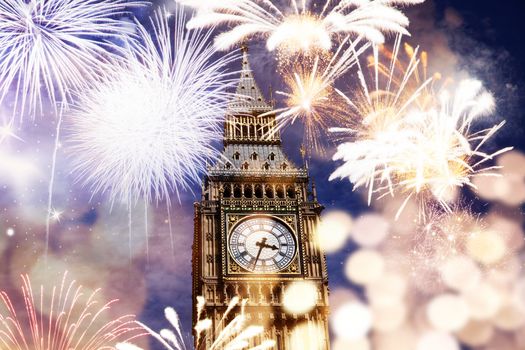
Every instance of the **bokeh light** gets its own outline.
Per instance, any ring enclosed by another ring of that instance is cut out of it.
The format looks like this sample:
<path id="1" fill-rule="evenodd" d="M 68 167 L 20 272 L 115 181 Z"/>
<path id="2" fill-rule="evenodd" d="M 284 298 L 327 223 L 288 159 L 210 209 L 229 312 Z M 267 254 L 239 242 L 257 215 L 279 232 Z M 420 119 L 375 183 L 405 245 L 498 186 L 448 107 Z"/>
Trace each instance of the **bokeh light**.
<path id="1" fill-rule="evenodd" d="M 380 244 L 388 236 L 390 227 L 389 223 L 379 214 L 366 214 L 361 216 L 356 220 L 352 229 L 351 237 L 355 242 L 364 247 L 374 247 Z"/>
<path id="2" fill-rule="evenodd" d="M 290 313 L 295 314 L 303 314 L 308 312 L 312 310 L 315 306 L 317 302 L 318 294 L 317 287 L 314 283 L 306 281 L 301 281 L 299 282 L 294 282 L 287 286 L 284 292 L 283 303 L 285 310 Z"/>
<path id="3" fill-rule="evenodd" d="M 318 225 L 316 230 L 320 246 L 325 253 L 332 253 L 340 250 L 347 241 L 350 231 L 352 227 L 353 221 L 350 215 L 342 211 L 328 211 L 323 215 L 319 224 Z"/>
<path id="4" fill-rule="evenodd" d="M 467 250 L 470 256 L 477 261 L 486 265 L 495 264 L 503 258 L 506 252 L 506 246 L 501 236 L 492 231 L 480 231 L 478 232 L 474 232 L 467 238 Z"/>
<path id="5" fill-rule="evenodd" d="M 428 332 L 423 334 L 419 340 L 417 346 L 417 350 L 460 350 L 460 346 L 456 340 L 453 336 L 447 333 L 435 332 Z"/>
<path id="6" fill-rule="evenodd" d="M 353 301 L 342 305 L 336 309 L 331 317 L 331 326 L 334 333 L 339 339 L 350 341 L 355 341 L 360 339 L 366 335 L 370 331 L 372 324 L 372 314 L 369 308 L 361 302 Z"/>
<path id="7" fill-rule="evenodd" d="M 432 300 L 430 302 L 427 307 L 427 315 L 431 324 L 435 329 L 443 331 L 457 331 L 463 328 L 467 323 L 470 316 L 470 312 L 468 304 L 461 297 L 450 294 L 447 294 L 438 296 Z"/>
<path id="8" fill-rule="evenodd" d="M 492 318 L 497 313 L 501 306 L 502 302 L 502 297 L 500 292 L 488 283 L 482 283 L 475 288 L 475 289 L 465 294 L 465 299 L 469 307 L 471 317 L 476 320 L 486 320 Z"/>
<path id="9" fill-rule="evenodd" d="M 365 285 L 378 280 L 385 270 L 385 263 L 383 257 L 376 251 L 365 249 L 361 249 L 350 256 L 347 260 L 345 266 L 345 273 L 348 279 L 356 283 Z"/>
<path id="10" fill-rule="evenodd" d="M 481 279 L 481 272 L 477 265 L 469 258 L 463 255 L 454 256 L 445 261 L 443 265 L 440 268 L 443 281 L 449 288 L 460 291 L 469 290 L 475 288 Z"/>

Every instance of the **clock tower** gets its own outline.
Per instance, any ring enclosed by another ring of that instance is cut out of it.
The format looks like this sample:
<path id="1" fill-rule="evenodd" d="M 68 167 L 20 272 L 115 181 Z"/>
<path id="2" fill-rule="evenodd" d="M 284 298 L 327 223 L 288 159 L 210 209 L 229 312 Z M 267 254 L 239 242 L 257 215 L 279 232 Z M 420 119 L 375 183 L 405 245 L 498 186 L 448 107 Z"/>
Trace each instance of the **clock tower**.
<path id="1" fill-rule="evenodd" d="M 203 183 L 202 201 L 195 204 L 195 224 L 192 261 L 193 271 L 193 300 L 202 295 L 205 300 L 204 313 L 214 322 L 210 329 L 216 330 L 222 326 L 219 322 L 233 297 L 238 296 L 248 300 L 245 311 L 248 323 L 265 326 L 265 338 L 276 340 L 275 350 L 294 350 L 294 330 L 303 325 L 314 326 L 317 331 L 315 350 L 329 350 L 327 318 L 328 314 L 328 284 L 325 257 L 318 244 L 315 231 L 322 207 L 317 201 L 315 187 L 310 181 L 306 168 L 295 166 L 282 151 L 280 133 L 277 128 L 275 115 L 270 114 L 273 108 L 265 99 L 255 81 L 249 62 L 248 49 L 243 48 L 242 69 L 235 96 L 230 104 L 226 117 L 223 154 L 218 163 L 210 167 Z M 317 287 L 316 307 L 305 314 L 295 314 L 287 312 L 283 305 L 283 297 L 288 285 L 300 281 L 307 281 Z M 193 304 L 194 326 L 196 322 L 196 305 Z"/>

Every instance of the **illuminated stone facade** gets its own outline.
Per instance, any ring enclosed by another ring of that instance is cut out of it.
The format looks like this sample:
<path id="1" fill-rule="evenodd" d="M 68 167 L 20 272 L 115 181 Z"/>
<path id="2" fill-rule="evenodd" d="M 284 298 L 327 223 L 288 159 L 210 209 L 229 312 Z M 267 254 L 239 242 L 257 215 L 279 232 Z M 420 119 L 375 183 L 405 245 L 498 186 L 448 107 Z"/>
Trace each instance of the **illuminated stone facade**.
<path id="1" fill-rule="evenodd" d="M 226 118 L 223 156 L 217 164 L 211 166 L 203 184 L 202 200 L 195 204 L 195 224 L 193 254 L 193 297 L 203 296 L 206 302 L 205 313 L 214 323 L 211 329 L 216 328 L 231 299 L 235 296 L 249 299 L 245 310 L 249 323 L 265 326 L 265 339 L 274 339 L 277 343 L 276 349 L 295 350 L 290 337 L 296 327 L 307 323 L 320 329 L 314 341 L 320 344 L 319 350 L 329 349 L 327 318 L 328 314 L 328 284 L 325 257 L 316 244 L 315 230 L 322 207 L 317 201 L 314 187 L 311 183 L 306 169 L 295 165 L 287 158 L 281 147 L 281 138 L 271 106 L 265 99 L 256 83 L 248 60 L 249 56 L 246 48 L 243 55 L 242 70 L 237 89 L 237 97 L 232 101 Z M 311 280 L 317 287 L 317 307 L 305 315 L 296 315 L 285 312 L 282 304 L 284 291 L 289 283 L 301 280 Z M 194 305 L 194 325 L 197 311 Z M 206 349 L 212 344 L 209 338 Z"/>

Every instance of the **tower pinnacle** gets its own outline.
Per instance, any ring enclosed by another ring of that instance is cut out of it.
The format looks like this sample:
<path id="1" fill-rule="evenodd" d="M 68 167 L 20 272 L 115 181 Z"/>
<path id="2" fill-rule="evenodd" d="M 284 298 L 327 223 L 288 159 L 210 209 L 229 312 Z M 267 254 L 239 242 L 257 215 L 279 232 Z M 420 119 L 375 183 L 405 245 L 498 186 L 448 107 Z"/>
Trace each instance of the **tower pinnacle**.
<path id="1" fill-rule="evenodd" d="M 250 64 L 249 57 L 250 59 L 248 45 L 243 44 L 241 48 L 243 54 L 242 57 L 242 67 L 239 82 L 236 91 L 236 96 L 229 107 L 229 112 L 234 115 L 245 114 L 251 115 L 269 112 L 272 110 L 272 106 L 267 102 L 255 80 Z"/>

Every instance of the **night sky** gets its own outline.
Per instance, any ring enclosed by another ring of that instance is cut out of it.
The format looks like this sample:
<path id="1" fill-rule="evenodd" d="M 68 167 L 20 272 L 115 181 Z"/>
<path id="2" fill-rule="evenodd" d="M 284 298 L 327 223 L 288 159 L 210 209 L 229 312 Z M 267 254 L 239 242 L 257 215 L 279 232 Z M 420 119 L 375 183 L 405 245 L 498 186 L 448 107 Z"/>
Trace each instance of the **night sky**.
<path id="1" fill-rule="evenodd" d="M 149 258 L 145 254 L 143 207 L 138 207 L 134 213 L 133 262 L 128 264 L 127 210 L 117 206 L 111 209 L 105 196 L 92 196 L 77 183 L 68 166 L 70 157 L 66 146 L 59 150 L 55 203 L 57 207 L 64 210 L 63 218 L 52 225 L 53 274 L 65 267 L 85 285 L 94 286 L 102 280 L 108 297 L 122 299 L 122 310 L 137 312 L 140 319 L 155 330 L 167 326 L 162 314 L 165 306 L 173 306 L 180 314 L 185 332 L 189 336 L 191 324 L 191 249 L 193 230 L 193 202 L 200 200 L 200 184 L 195 184 L 192 192 L 183 193 L 180 200 L 173 196 L 171 214 L 174 230 L 174 256 L 170 249 L 166 207 L 162 204 L 148 208 L 149 238 Z M 408 8 L 406 12 L 411 21 L 409 29 L 413 36 L 406 41 L 428 51 L 431 69 L 455 76 L 470 76 L 481 80 L 497 99 L 498 106 L 496 114 L 486 120 L 487 126 L 506 118 L 507 124 L 487 147 L 493 150 L 510 145 L 525 152 L 524 124 L 525 120 L 525 54 L 523 35 L 525 31 L 525 0 L 486 1 L 480 0 L 427 0 L 424 4 Z M 33 167 L 26 169 L 32 185 L 25 184 L 18 188 L 15 174 L 10 173 L 7 164 L 0 164 L 0 184 L 6 184 L 0 191 L 0 228 L 3 233 L 10 226 L 18 233 L 13 237 L 0 236 L 0 251 L 5 248 L 0 264 L 0 286 L 8 290 L 16 290 L 19 274 L 34 268 L 36 258 L 42 251 L 41 243 L 35 243 L 34 237 L 41 237 L 43 227 L 38 218 L 45 206 L 45 193 L 55 125 L 42 117 L 23 126 L 19 135 L 25 142 L 12 141 L 9 145 L 19 156 L 29 160 Z M 354 192 L 349 181 L 327 181 L 337 165 L 330 159 L 335 149 L 330 146 L 325 155 L 313 154 L 309 164 L 310 173 L 317 186 L 319 201 L 328 209 L 343 209 L 356 217 L 369 210 L 360 192 Z M 251 62 L 257 82 L 263 91 L 278 90 L 283 84 L 276 72 L 276 63 L 272 55 L 267 52 L 262 41 L 250 43 Z M 344 276 L 342 265 L 345 259 L 355 247 L 350 241 L 342 251 L 328 256 L 328 269 L 331 288 L 346 287 L 355 288 Z M 301 126 L 296 124 L 283 133 L 283 146 L 288 156 L 297 164 L 303 164 L 299 150 L 301 143 Z M 471 194 L 465 193 L 476 208 L 487 211 L 487 205 Z M 145 21 L 151 10 L 139 10 L 136 15 L 140 21 Z M 355 81 L 350 74 L 345 83 L 347 89 L 351 89 Z M 169 1 L 153 1 L 155 7 L 165 3 L 168 8 L 174 5 Z"/>

